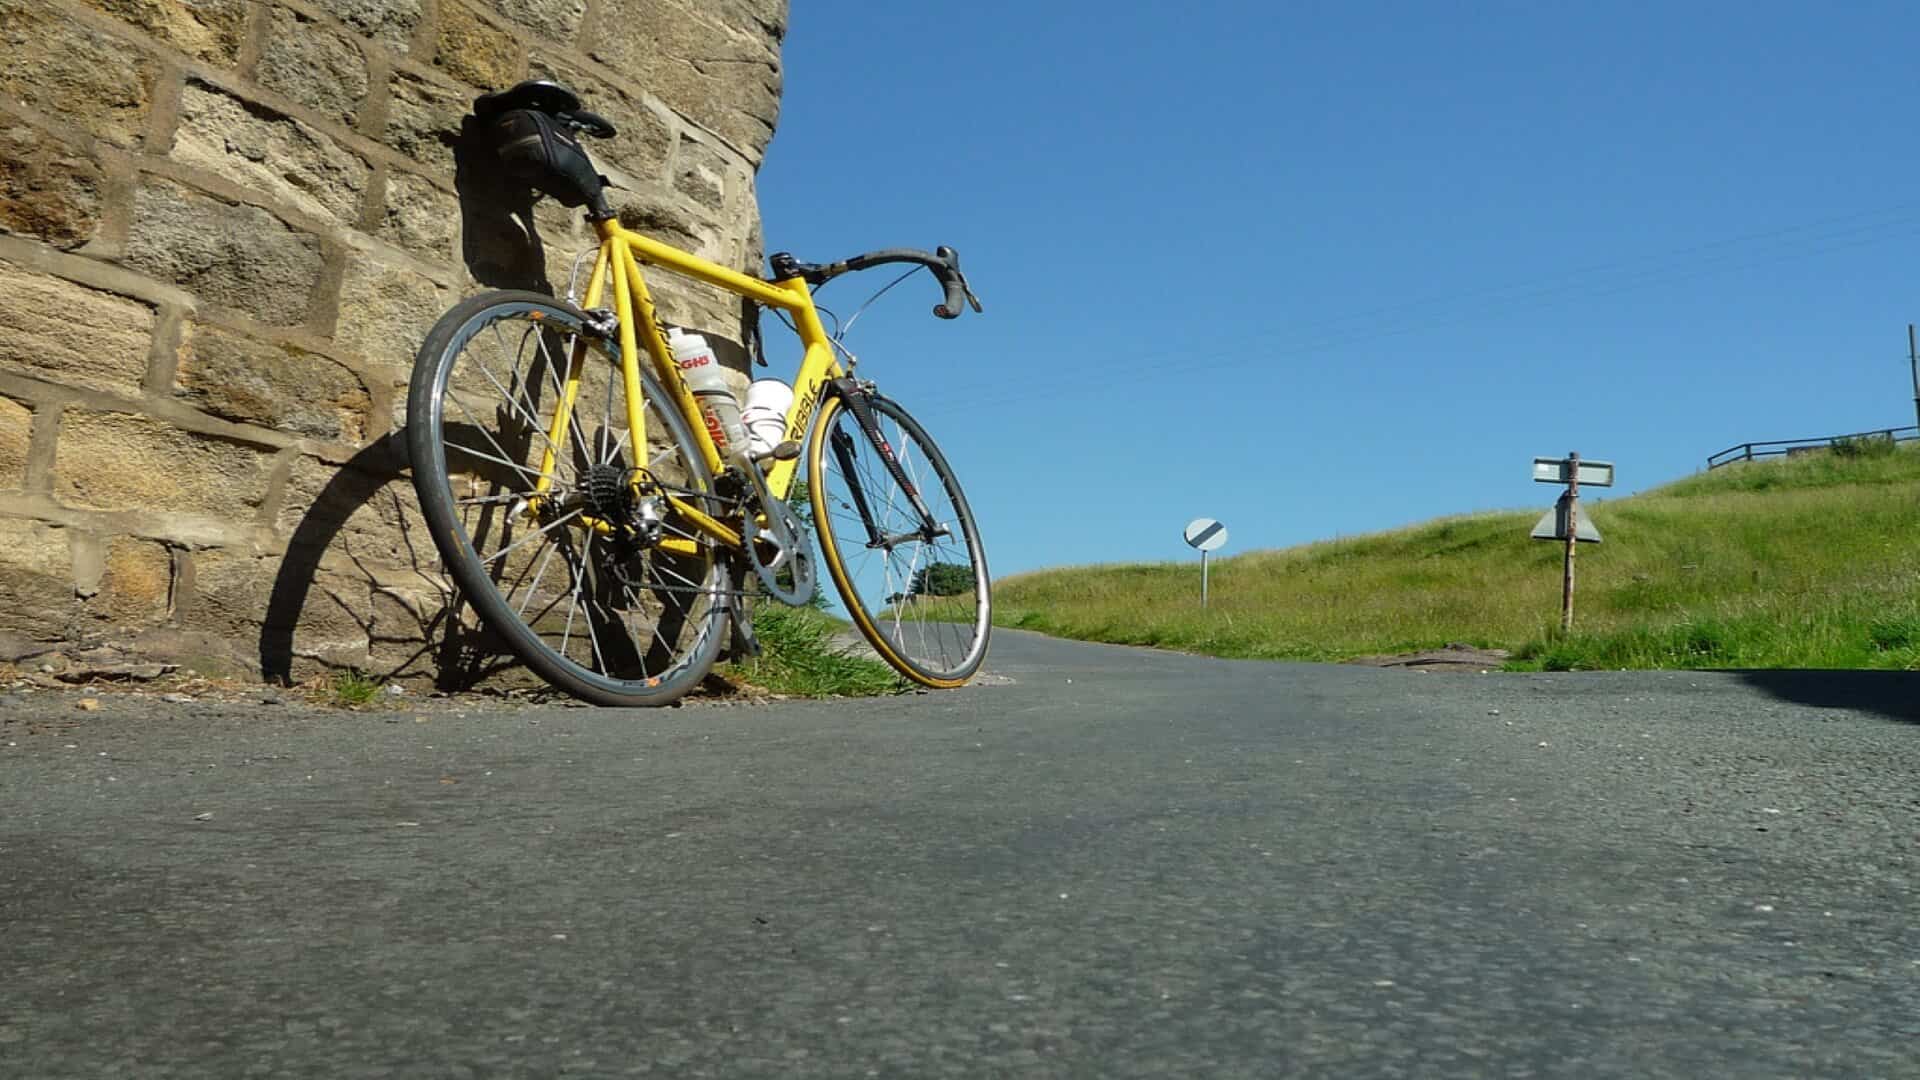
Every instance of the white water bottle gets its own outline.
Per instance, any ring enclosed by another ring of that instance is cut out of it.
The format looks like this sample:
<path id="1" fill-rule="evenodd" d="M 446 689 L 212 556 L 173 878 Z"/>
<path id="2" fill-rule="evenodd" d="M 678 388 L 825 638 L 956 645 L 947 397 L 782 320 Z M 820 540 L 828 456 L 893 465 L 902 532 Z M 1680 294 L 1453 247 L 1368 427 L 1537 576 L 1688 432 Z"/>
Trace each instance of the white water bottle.
<path id="1" fill-rule="evenodd" d="M 787 414 L 793 402 L 794 394 L 792 387 L 778 379 L 764 378 L 753 381 L 748 388 L 742 419 L 749 437 L 750 454 L 757 459 L 769 454 L 784 441 Z"/>
<path id="2" fill-rule="evenodd" d="M 668 343 L 676 364 L 696 400 L 710 436 L 724 460 L 734 449 L 748 445 L 747 434 L 742 423 L 739 403 L 726 383 L 723 371 L 713 350 L 703 336 L 676 329 L 669 330 Z"/>

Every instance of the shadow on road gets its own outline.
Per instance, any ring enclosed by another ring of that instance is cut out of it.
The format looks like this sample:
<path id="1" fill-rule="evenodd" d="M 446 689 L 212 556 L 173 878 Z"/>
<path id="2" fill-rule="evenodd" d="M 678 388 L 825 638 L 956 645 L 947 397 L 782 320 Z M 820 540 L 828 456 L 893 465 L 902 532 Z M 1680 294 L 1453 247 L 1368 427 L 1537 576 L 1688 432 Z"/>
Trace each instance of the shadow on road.
<path id="1" fill-rule="evenodd" d="M 1920 672 L 1904 672 L 1841 670 L 1747 670 L 1734 673 L 1750 684 L 1780 699 L 1806 705 L 1864 711 L 1911 723 L 1920 723 Z"/>

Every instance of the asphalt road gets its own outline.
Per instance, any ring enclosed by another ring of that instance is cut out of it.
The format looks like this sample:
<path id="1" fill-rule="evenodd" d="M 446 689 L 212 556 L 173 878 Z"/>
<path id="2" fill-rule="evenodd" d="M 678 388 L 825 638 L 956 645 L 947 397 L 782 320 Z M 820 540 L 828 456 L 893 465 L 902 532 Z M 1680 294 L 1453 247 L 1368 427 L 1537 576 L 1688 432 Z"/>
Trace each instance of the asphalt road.
<path id="1" fill-rule="evenodd" d="M 1210 660 L 997 633 L 991 686 L 890 700 L 621 711 L 418 702 L 381 715 L 103 695 L 95 712 L 56 692 L 0 700 L 0 1077 L 41 1077 L 1566 1076 L 1920 1076 L 1920 935 L 1913 912 L 1920 840 L 1920 678 L 1855 674 L 1447 675 Z"/>

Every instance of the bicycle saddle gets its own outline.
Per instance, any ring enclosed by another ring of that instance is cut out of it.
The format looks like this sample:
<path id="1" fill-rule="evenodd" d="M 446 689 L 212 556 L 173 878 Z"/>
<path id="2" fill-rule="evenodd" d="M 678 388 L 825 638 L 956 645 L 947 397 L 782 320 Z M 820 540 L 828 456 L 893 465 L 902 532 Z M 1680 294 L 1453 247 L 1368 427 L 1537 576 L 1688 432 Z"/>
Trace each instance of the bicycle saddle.
<path id="1" fill-rule="evenodd" d="M 547 80 L 527 80 L 507 90 L 485 94 L 473 100 L 473 108 L 475 116 L 485 119 L 501 113 L 518 109 L 531 109 L 551 114 L 573 113 L 581 109 L 582 103 L 575 93 L 561 84 Z"/>

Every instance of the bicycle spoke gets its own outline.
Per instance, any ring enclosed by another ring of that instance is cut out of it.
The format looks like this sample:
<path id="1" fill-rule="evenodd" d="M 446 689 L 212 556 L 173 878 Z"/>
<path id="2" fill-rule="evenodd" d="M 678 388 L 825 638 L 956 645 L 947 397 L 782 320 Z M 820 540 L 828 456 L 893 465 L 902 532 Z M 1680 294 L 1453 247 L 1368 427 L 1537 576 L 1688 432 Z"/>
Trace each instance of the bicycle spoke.
<path id="1" fill-rule="evenodd" d="M 549 447 L 556 451 L 556 459 L 561 456 L 553 445 L 546 431 L 531 411 L 523 410 L 516 394 L 508 390 L 476 356 L 474 365 L 502 396 L 519 419 Z M 494 326 L 498 338 L 498 322 Z M 518 376 L 518 365 L 513 369 Z"/>
<path id="2" fill-rule="evenodd" d="M 478 460 L 488 461 L 505 466 L 518 472 L 530 479 L 537 481 L 538 473 L 533 470 L 513 462 L 504 457 L 491 456 L 469 447 L 456 443 L 451 443 L 446 445 L 448 450 L 456 450 Z"/>
<path id="3" fill-rule="evenodd" d="M 529 584 L 527 597 L 518 608 L 518 613 L 524 618 L 528 604 L 538 595 L 539 585 L 558 545 L 552 545 L 545 549 L 535 570 L 533 581 Z"/>
<path id="4" fill-rule="evenodd" d="M 524 545 L 581 516 L 582 510 L 576 509 L 540 528 L 533 533 L 502 548 L 481 560 L 483 565 L 499 559 Z"/>
<path id="5" fill-rule="evenodd" d="M 526 498 L 523 494 L 516 492 L 509 492 L 497 495 L 469 497 L 454 500 L 455 505 L 460 506 L 489 505 L 516 502 Z"/>

